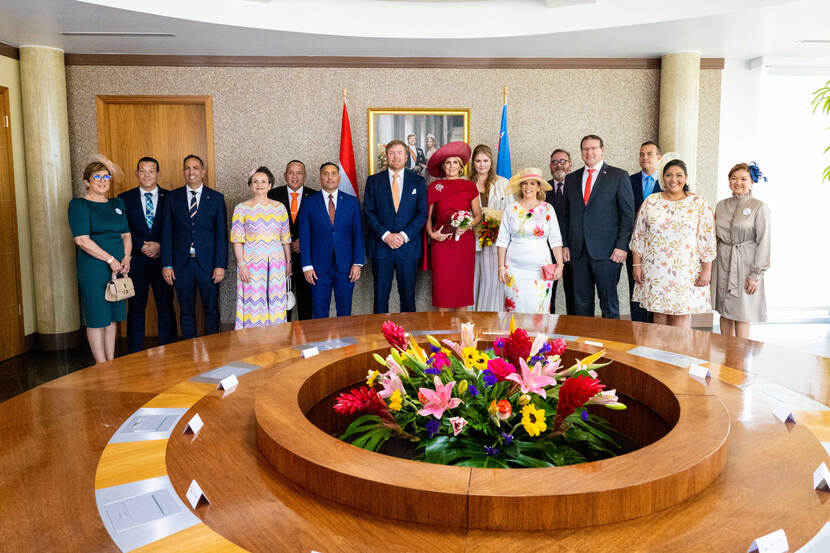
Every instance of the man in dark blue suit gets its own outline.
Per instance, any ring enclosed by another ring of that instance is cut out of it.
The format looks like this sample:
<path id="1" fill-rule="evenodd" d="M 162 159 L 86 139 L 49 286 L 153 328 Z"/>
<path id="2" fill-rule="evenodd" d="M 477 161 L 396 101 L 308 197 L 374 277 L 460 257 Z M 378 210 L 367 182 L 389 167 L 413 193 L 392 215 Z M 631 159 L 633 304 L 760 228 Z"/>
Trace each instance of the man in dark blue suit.
<path id="1" fill-rule="evenodd" d="M 328 318 L 332 291 L 334 291 L 337 316 L 350 316 L 354 284 L 360 277 L 365 255 L 359 202 L 354 196 L 338 190 L 340 178 L 338 165 L 327 161 L 320 168 L 321 191 L 307 198 L 299 212 L 300 255 L 304 275 L 312 290 L 312 318 Z"/>
<path id="2" fill-rule="evenodd" d="M 647 141 L 641 145 L 639 155 L 639 164 L 642 170 L 630 176 L 630 180 L 634 202 L 635 218 L 647 196 L 661 191 L 659 183 L 658 166 L 662 155 L 659 147 L 654 141 Z M 630 299 L 630 305 L 631 320 L 641 322 L 652 322 L 652 314 L 641 307 L 639 303 Z M 626 263 L 630 298 L 633 293 L 634 284 L 633 273 L 632 256 L 627 256 Z"/>
<path id="3" fill-rule="evenodd" d="M 196 336 L 195 311 L 196 293 L 197 287 L 203 304 L 205 317 L 205 334 L 217 333 L 219 329 L 218 285 L 224 278 L 228 254 L 228 239 L 225 201 L 221 193 L 204 186 L 205 166 L 201 158 L 192 154 L 184 158 L 183 169 L 186 186 L 170 191 L 163 228 L 161 253 L 164 279 L 175 288 L 179 303 L 182 338 L 191 338 Z"/>
<path id="4" fill-rule="evenodd" d="M 145 333 L 145 314 L 149 289 L 151 285 L 157 311 L 159 343 L 163 345 L 176 340 L 176 324 L 173 303 L 173 288 L 163 280 L 160 259 L 161 237 L 169 191 L 161 188 L 158 184 L 159 164 L 153 157 L 144 157 L 138 160 L 136 174 L 139 186 L 121 193 L 119 197 L 124 202 L 132 241 L 132 252 L 133 256 L 129 274 L 134 284 L 135 296 L 128 300 L 129 312 L 127 322 L 129 349 L 131 353 L 143 349 Z"/>
<path id="5" fill-rule="evenodd" d="M 428 213 L 424 178 L 414 172 L 404 168 L 407 158 L 406 144 L 394 139 L 386 145 L 387 164 L 388 169 L 370 176 L 367 181 L 364 193 L 364 209 L 369 231 L 369 255 L 372 260 L 374 292 L 374 313 L 389 313 L 389 298 L 394 276 L 397 280 L 401 312 L 416 312 L 415 289 L 419 260 L 423 252 L 422 236 Z"/>
<path id="6" fill-rule="evenodd" d="M 563 240 L 563 256 L 566 263 L 569 259 L 573 266 L 575 310 L 575 315 L 594 316 L 594 290 L 599 297 L 603 318 L 619 318 L 619 303 L 617 289 L 622 263 L 626 260 L 634 223 L 633 197 L 628 173 L 621 169 L 605 164 L 603 158 L 605 149 L 602 139 L 595 135 L 588 135 L 581 140 L 581 156 L 586 166 L 566 176 L 565 184 L 566 201 L 562 216 L 562 225 L 566 230 Z"/>
<path id="7" fill-rule="evenodd" d="M 550 170 L 553 178 L 548 181 L 552 189 L 546 192 L 546 202 L 552 205 L 558 221 L 561 235 L 564 236 L 566 231 L 560 214 L 565 208 L 566 199 L 564 189 L 564 181 L 572 166 L 570 154 L 565 149 L 557 148 L 552 152 L 550 160 Z M 574 314 L 574 292 L 572 263 L 565 262 L 561 282 L 562 282 L 567 314 Z M 550 313 L 555 313 L 555 302 L 557 286 L 560 281 L 553 281 L 550 306 Z M 556 261 L 552 258 L 551 263 Z"/>

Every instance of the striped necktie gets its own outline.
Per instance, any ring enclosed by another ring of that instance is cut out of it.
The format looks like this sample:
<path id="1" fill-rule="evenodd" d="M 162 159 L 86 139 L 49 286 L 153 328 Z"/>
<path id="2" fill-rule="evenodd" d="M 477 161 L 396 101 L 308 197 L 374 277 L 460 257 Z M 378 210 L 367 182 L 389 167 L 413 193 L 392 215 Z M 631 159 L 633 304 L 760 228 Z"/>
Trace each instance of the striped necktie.
<path id="1" fill-rule="evenodd" d="M 153 208 L 152 193 L 148 192 L 145 192 L 145 218 L 148 228 L 148 229 L 152 229 L 154 218 Z"/>
<path id="2" fill-rule="evenodd" d="M 195 223 L 195 217 L 197 213 L 198 208 L 197 201 L 197 192 L 190 189 L 191 195 L 190 205 L 189 208 L 189 212 L 191 220 L 191 242 L 190 246 L 192 250 L 194 246 L 192 236 L 192 230 Z"/>

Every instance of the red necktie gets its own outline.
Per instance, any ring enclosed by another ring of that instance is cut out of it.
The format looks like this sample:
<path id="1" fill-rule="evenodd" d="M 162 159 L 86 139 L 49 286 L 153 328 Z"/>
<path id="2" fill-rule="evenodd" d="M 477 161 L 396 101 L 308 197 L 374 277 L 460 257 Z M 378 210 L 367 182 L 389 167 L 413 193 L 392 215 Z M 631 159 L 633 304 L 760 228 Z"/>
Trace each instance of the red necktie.
<path id="1" fill-rule="evenodd" d="M 584 196 L 584 202 L 586 206 L 590 197 L 591 191 L 592 179 L 592 175 L 595 169 L 588 169 L 588 176 L 585 187 Z"/>
<path id="2" fill-rule="evenodd" d="M 333 197 L 330 193 L 329 195 L 328 210 L 330 219 L 332 226 L 334 225 L 335 215 L 335 206 L 332 199 Z"/>

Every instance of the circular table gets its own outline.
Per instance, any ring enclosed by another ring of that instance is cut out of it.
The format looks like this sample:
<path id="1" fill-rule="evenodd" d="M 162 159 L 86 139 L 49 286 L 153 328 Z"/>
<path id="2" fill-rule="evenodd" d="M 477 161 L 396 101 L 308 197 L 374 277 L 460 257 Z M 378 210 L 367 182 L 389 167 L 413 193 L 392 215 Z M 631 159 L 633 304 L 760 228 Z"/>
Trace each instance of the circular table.
<path id="1" fill-rule="evenodd" d="M 274 468 L 257 446 L 258 418 L 254 406 L 267 390 L 310 389 L 309 366 L 323 367 L 387 347 L 380 332 L 381 322 L 390 317 L 410 331 L 457 334 L 461 322 L 474 321 L 479 332 L 506 332 L 510 319 L 505 314 L 431 312 L 317 320 L 226 333 L 156 348 L 65 376 L 0 404 L 0 425 L 4 436 L 0 507 L 7 516 L 2 535 L 4 549 L 19 551 L 238 551 L 357 552 L 462 551 L 498 548 L 507 551 L 745 551 L 754 539 L 783 527 L 795 552 L 821 532 L 830 512 L 826 493 L 812 489 L 812 473 L 827 456 L 821 441 L 830 440 L 830 360 L 761 343 L 655 325 L 569 316 L 517 316 L 517 324 L 530 330 L 567 336 L 569 349 L 592 353 L 602 343 L 608 358 L 669 384 L 694 436 L 694 415 L 705 404 L 722 406 L 729 418 L 722 472 L 665 483 L 657 494 L 620 494 L 606 509 L 648 514 L 619 522 L 600 524 L 603 516 L 568 523 L 579 528 L 530 531 L 512 528 L 491 530 L 417 514 L 442 507 L 385 500 L 391 517 L 381 516 L 383 501 L 370 513 L 318 496 L 285 476 L 293 467 Z M 663 438 L 630 455 L 625 473 L 615 475 L 605 469 L 596 479 L 607 490 L 636 471 L 645 478 L 659 470 L 648 462 L 649 449 L 675 456 L 679 468 L 696 452 L 694 442 L 666 449 L 676 427 Z M 365 455 L 387 458 L 342 444 L 317 440 L 325 433 L 288 418 L 281 430 L 318 449 L 316 458 L 340 465 L 351 461 L 340 449 L 355 449 L 356 470 L 367 471 Z M 515 498 L 534 491 L 533 470 L 569 470 L 590 479 L 590 463 L 584 466 L 516 470 L 515 486 L 481 481 L 510 501 L 488 504 L 492 510 L 509 508 Z M 404 480 L 418 472 L 421 488 L 430 465 L 401 460 L 426 467 L 426 473 L 393 467 L 375 479 Z M 195 480 L 211 502 L 193 509 L 185 505 L 188 486 Z M 771 413 L 779 400 L 792 407 L 797 423 L 782 424 Z M 300 350 L 316 342 L 334 340 L 337 347 L 305 360 Z M 706 382 L 689 377 L 685 363 L 704 362 L 713 376 Z M 231 372 L 239 376 L 239 386 L 231 393 L 216 391 L 218 380 Z M 197 436 L 182 431 L 196 412 L 205 423 Z M 349 491 L 372 500 L 369 486 Z M 712 429 L 700 426 L 701 445 Z M 399 520 L 408 508 L 412 514 L 409 522 Z"/>

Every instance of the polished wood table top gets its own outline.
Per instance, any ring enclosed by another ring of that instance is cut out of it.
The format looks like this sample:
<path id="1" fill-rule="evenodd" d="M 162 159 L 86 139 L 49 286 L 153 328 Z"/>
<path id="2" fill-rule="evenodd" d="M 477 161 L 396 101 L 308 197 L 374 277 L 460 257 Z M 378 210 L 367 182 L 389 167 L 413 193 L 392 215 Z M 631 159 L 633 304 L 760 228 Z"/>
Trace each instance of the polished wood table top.
<path id="1" fill-rule="evenodd" d="M 812 490 L 812 473 L 828 456 L 822 444 L 830 438 L 830 360 L 777 346 L 694 331 L 622 321 L 562 316 L 517 316 L 517 324 L 528 329 L 570 336 L 569 348 L 590 353 L 598 347 L 583 342 L 602 342 L 610 358 L 648 372 L 680 378 L 688 369 L 627 352 L 637 346 L 654 349 L 637 351 L 644 356 L 660 350 L 704 361 L 713 375 L 707 384 L 688 378 L 689 395 L 716 397 L 726 407 L 731 423 L 726 467 L 711 484 L 680 503 L 634 520 L 575 529 L 527 532 L 472 530 L 402 522 L 367 514 L 315 496 L 278 474 L 256 447 L 254 407 L 258 392 L 281 378 L 288 379 L 301 362 L 301 345 L 323 340 L 345 340 L 342 348 L 322 352 L 315 361 L 332 361 L 385 346 L 379 325 L 389 317 L 412 331 L 431 330 L 457 332 L 461 322 L 475 321 L 480 332 L 506 331 L 510 319 L 505 314 L 442 313 L 437 312 L 315 320 L 226 333 L 156 348 L 70 374 L 0 404 L 2 439 L 0 471 L 0 544 L 3 551 L 120 551 L 98 509 L 107 493 L 120 487 L 167 478 L 182 500 L 192 479 L 198 482 L 212 503 L 187 512 L 195 521 L 173 535 L 161 535 L 132 551 L 242 551 L 353 552 L 466 551 L 498 548 L 505 551 L 746 551 L 754 539 L 783 527 L 794 552 L 820 533 L 830 514 L 829 493 Z M 178 409 L 179 418 L 169 438 L 119 442 L 115 432 L 140 409 L 156 412 Z M 259 368 L 240 376 L 238 388 L 228 396 L 216 391 L 216 383 L 198 376 L 237 361 Z M 779 400 L 791 406 L 797 423 L 782 424 L 771 413 Z M 206 424 L 197 437 L 183 433 L 184 424 L 197 412 Z"/>

